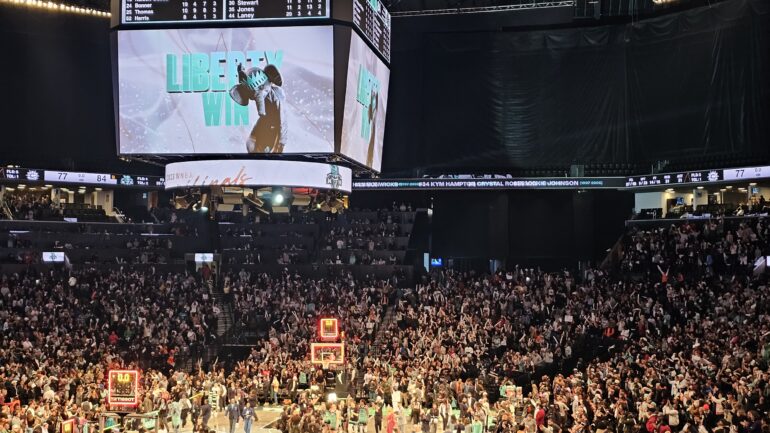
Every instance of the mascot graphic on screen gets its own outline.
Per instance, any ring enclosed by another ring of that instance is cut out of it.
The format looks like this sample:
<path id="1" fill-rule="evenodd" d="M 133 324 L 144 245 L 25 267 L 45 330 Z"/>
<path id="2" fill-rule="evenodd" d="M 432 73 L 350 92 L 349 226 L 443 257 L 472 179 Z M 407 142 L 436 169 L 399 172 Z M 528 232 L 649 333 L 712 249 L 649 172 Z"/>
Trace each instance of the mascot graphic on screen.
<path id="1" fill-rule="evenodd" d="M 368 145 L 366 159 L 366 163 L 369 167 L 373 167 L 377 138 L 377 126 L 376 124 L 380 101 L 380 82 L 376 75 L 368 69 L 363 64 L 359 66 L 358 83 L 358 87 L 356 95 L 356 100 L 360 104 L 361 124 L 360 136 Z"/>
<path id="2" fill-rule="evenodd" d="M 252 67 L 245 70 L 240 63 L 238 69 L 239 84 L 232 87 L 229 93 L 232 99 L 237 103 L 246 107 L 252 99 L 256 102 L 257 111 L 259 116 L 246 142 L 247 152 L 252 153 L 282 153 L 286 143 L 288 132 L 285 113 L 283 107 L 285 100 L 285 94 L 282 88 L 283 83 L 281 73 L 275 65 L 269 64 L 265 66 L 264 70 L 257 67 Z"/>
<path id="3" fill-rule="evenodd" d="M 369 139 L 369 143 L 367 155 L 367 166 L 373 167 L 375 146 L 377 134 L 376 129 L 376 117 L 378 106 L 379 95 L 376 86 L 372 86 L 368 109 L 366 113 L 370 127 Z"/>

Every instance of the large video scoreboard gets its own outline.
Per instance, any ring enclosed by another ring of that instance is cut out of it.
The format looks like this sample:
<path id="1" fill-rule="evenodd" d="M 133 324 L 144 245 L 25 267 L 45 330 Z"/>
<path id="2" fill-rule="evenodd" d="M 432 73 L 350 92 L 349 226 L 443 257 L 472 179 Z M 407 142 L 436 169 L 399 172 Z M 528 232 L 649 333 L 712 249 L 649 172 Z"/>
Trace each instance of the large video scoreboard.
<path id="1" fill-rule="evenodd" d="M 377 172 L 381 169 L 390 73 L 390 15 L 380 0 L 282 0 L 113 0 L 113 79 L 116 108 L 116 137 L 118 154 L 129 156 L 147 156 L 286 155 L 295 158 L 339 158 L 364 169 Z"/>

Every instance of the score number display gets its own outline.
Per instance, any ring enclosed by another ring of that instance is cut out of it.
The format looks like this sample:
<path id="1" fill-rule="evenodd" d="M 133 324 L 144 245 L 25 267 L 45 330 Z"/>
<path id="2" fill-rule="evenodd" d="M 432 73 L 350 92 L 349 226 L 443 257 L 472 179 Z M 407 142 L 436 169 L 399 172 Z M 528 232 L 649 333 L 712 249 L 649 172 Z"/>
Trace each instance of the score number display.
<path id="1" fill-rule="evenodd" d="M 139 405 L 139 370 L 110 370 L 108 374 L 108 404 L 111 406 L 119 406 L 131 407 Z"/>
<path id="2" fill-rule="evenodd" d="M 165 184 L 165 178 L 156 176 L 137 176 L 125 174 L 112 174 L 33 169 L 16 167 L 12 168 L 0 168 L 0 182 L 13 183 L 23 183 L 21 182 L 60 184 L 68 185 L 73 184 L 98 185 L 111 185 L 123 187 L 163 187 Z"/>
<path id="3" fill-rule="evenodd" d="M 724 169 L 724 180 L 750 180 L 770 177 L 770 166 L 762 166 L 758 167 L 748 167 L 732 169 Z"/>
<path id="4" fill-rule="evenodd" d="M 228 22 L 274 20 L 289 19 L 307 19 L 330 18 L 329 0 L 172 0 L 159 2 L 154 0 L 121 0 L 121 24 L 127 25 L 144 24 L 160 24 L 194 22 Z"/>
<path id="5" fill-rule="evenodd" d="M 65 182 L 91 184 L 98 184 L 117 185 L 119 180 L 114 175 L 95 173 L 76 172 L 56 171 L 45 170 L 44 173 L 44 181 L 51 182 Z"/>

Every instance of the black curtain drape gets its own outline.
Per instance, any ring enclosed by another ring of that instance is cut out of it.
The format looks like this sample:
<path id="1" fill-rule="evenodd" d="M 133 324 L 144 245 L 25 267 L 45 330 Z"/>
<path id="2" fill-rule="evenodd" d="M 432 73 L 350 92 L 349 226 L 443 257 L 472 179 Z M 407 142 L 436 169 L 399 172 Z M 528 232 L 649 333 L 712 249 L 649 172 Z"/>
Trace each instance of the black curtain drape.
<path id="1" fill-rule="evenodd" d="M 633 23 L 541 31 L 437 32 L 424 33 L 422 44 L 413 43 L 403 56 L 411 74 L 399 74 L 399 54 L 395 53 L 392 89 L 409 88 L 410 94 L 395 94 L 388 116 L 388 129 L 399 131 L 402 125 L 409 125 L 408 132 L 388 132 L 385 145 L 385 173 L 413 174 L 479 168 L 524 168 L 574 164 L 640 162 L 716 154 L 767 155 L 770 136 L 770 54 L 770 3 L 766 0 L 730 0 L 713 5 Z"/>
<path id="2" fill-rule="evenodd" d="M 627 67 L 631 126 L 632 158 L 650 160 L 691 155 L 751 153 L 755 151 L 767 151 L 770 94 L 768 84 L 770 77 L 770 1 L 733 0 L 710 7 L 696 9 L 628 26 Z"/>

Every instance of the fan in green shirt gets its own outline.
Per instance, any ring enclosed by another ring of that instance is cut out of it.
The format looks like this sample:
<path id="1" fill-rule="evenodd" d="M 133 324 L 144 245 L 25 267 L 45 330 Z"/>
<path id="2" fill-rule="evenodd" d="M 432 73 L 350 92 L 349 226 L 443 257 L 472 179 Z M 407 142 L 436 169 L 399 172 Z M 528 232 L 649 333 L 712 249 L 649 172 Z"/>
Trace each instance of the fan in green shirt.
<path id="1" fill-rule="evenodd" d="M 364 426 L 364 428 L 367 426 L 368 422 L 369 413 L 367 407 L 363 405 L 361 405 L 361 407 L 359 411 L 358 420 L 359 425 Z"/>
<path id="2" fill-rule="evenodd" d="M 471 432 L 474 433 L 482 433 L 483 431 L 483 424 L 480 420 L 476 419 L 474 419 L 471 425 Z"/>

